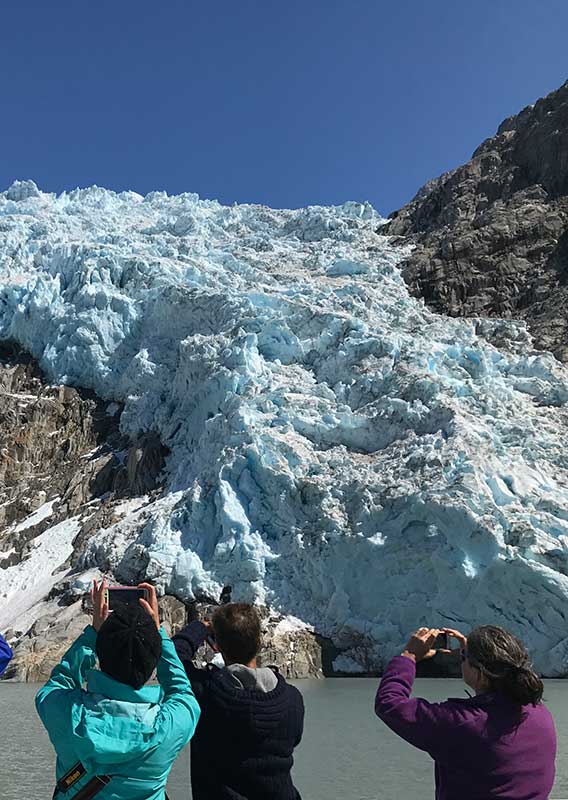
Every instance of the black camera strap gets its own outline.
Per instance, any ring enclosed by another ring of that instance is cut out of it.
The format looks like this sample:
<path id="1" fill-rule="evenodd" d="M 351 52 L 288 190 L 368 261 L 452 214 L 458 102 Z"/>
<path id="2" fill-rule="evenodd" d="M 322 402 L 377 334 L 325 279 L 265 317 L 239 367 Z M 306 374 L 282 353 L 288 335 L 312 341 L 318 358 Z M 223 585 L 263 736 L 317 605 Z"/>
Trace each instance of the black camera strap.
<path id="1" fill-rule="evenodd" d="M 77 762 L 67 773 L 60 778 L 56 785 L 53 796 L 53 800 L 56 800 L 58 793 L 65 794 L 75 786 L 87 773 L 81 762 Z M 72 797 L 72 800 L 91 800 L 112 780 L 111 776 L 105 775 L 98 775 L 94 777 Z M 164 800 L 168 800 L 168 796 L 166 792 Z"/>
<path id="2" fill-rule="evenodd" d="M 81 762 L 77 762 L 68 772 L 63 775 L 57 783 L 53 797 L 55 799 L 59 793 L 66 794 L 88 773 Z M 111 777 L 107 775 L 96 775 L 88 783 L 72 796 L 74 800 L 91 800 L 111 781 Z"/>

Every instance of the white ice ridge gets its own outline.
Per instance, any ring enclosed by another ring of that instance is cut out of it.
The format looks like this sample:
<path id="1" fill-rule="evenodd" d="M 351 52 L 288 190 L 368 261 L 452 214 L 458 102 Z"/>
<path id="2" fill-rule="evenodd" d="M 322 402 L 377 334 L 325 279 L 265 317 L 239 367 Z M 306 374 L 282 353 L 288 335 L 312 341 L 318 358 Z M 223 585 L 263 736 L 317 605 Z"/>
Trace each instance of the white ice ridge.
<path id="1" fill-rule="evenodd" d="M 498 622 L 518 633 L 530 647 L 536 666 L 549 675 L 568 675 L 568 372 L 549 355 L 535 352 L 524 326 L 511 322 L 451 319 L 434 314 L 409 295 L 397 266 L 404 252 L 381 233 L 382 219 L 367 203 L 283 211 L 249 205 L 226 207 L 193 195 L 116 193 L 95 187 L 54 196 L 25 181 L 0 194 L 0 338 L 16 340 L 37 358 L 51 379 L 90 388 L 107 400 L 126 403 L 120 425 L 129 434 L 154 429 L 171 451 L 167 466 L 167 490 L 158 501 L 134 510 L 112 529 L 101 531 L 92 541 L 83 565 L 111 564 L 123 578 L 145 566 L 150 579 L 188 599 L 197 591 L 217 592 L 225 582 L 233 585 L 235 598 L 264 601 L 331 637 L 345 652 L 342 662 L 375 666 L 400 648 L 408 632 L 425 623 L 468 629 L 477 623 Z"/>

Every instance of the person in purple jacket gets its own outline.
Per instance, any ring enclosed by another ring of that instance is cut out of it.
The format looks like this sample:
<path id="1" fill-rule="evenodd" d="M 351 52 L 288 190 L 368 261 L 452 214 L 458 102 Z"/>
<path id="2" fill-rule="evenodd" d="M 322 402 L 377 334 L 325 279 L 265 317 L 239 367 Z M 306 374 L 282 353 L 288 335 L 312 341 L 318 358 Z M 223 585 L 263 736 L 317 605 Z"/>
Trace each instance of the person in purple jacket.
<path id="1" fill-rule="evenodd" d="M 552 788 L 555 774 L 556 737 L 552 715 L 542 703 L 543 684 L 532 668 L 525 648 L 517 638 L 500 627 L 489 625 L 475 628 L 467 638 L 455 630 L 421 628 L 411 637 L 402 654 L 390 660 L 380 683 L 375 700 L 375 713 L 393 731 L 414 746 L 429 753 L 435 762 L 436 800 L 546 800 Z M 423 699 L 411 697 L 417 662 L 436 654 L 433 645 L 440 632 L 457 638 L 460 645 L 463 679 L 475 692 L 475 696 L 438 703 L 430 703 Z"/>
<path id="2" fill-rule="evenodd" d="M 9 663 L 13 656 L 13 653 L 9 645 L 3 636 L 0 633 L 0 676 L 4 673 Z"/>

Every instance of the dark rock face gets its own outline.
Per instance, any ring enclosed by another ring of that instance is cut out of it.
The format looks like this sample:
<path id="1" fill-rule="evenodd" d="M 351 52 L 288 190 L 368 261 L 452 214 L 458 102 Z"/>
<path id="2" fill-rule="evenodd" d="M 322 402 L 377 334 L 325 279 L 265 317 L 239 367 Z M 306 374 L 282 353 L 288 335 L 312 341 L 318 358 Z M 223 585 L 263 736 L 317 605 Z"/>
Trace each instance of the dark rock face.
<path id="1" fill-rule="evenodd" d="M 65 386 L 49 386 L 36 363 L 27 355 L 8 343 L 1 343 L 0 350 L 0 540 L 4 550 L 12 549 L 11 564 L 25 559 L 28 543 L 53 523 L 81 513 L 94 501 L 75 543 L 75 561 L 82 553 L 82 546 L 94 529 L 111 521 L 113 502 L 157 489 L 167 451 L 154 434 L 143 434 L 137 442 L 130 441 L 119 432 L 119 404 L 109 412 L 108 405 L 88 392 Z M 18 532 L 13 526 L 49 500 L 54 500 L 54 512 L 50 519 Z M 11 565 L 0 560 L 0 568 Z"/>
<path id="2" fill-rule="evenodd" d="M 258 666 L 275 666 L 286 679 L 320 678 L 334 673 L 331 664 L 327 670 L 326 657 L 333 648 L 331 641 L 318 636 L 308 629 L 289 625 L 283 616 L 266 606 L 259 606 L 258 611 L 261 619 L 262 633 L 262 648 L 257 659 Z M 204 600 L 186 604 L 188 608 L 187 620 L 210 620 L 217 606 L 215 601 L 211 602 Z M 205 643 L 196 655 L 197 662 L 208 662 L 216 653 Z M 181 625 L 172 626 L 174 634 Z M 162 617 L 165 621 L 161 600 L 160 602 Z M 179 601 L 173 602 L 179 606 Z"/>
<path id="3" fill-rule="evenodd" d="M 7 679 L 23 682 L 43 682 L 48 679 L 52 669 L 60 660 L 70 645 L 80 634 L 84 627 L 90 623 L 91 617 L 82 610 L 81 601 L 77 601 L 71 605 L 51 614 L 46 614 L 39 618 L 24 635 L 19 637 L 15 647 L 15 656 L 4 676 Z M 6 636 L 10 639 L 13 632 L 7 631 Z"/>
<path id="4" fill-rule="evenodd" d="M 89 392 L 65 386 L 51 386 L 33 359 L 11 343 L 1 342 L 0 347 L 0 554 L 0 571 L 25 561 L 37 546 L 37 538 L 54 525 L 72 517 L 79 519 L 78 532 L 73 542 L 73 555 L 52 573 L 57 578 L 38 612 L 39 616 L 29 629 L 11 630 L 8 637 L 16 653 L 8 675 L 21 680 L 43 680 L 58 659 L 88 621 L 76 592 L 72 587 L 86 545 L 94 532 L 120 519 L 122 501 L 147 493 L 161 491 L 161 482 L 167 451 L 155 435 L 147 432 L 134 442 L 123 435 L 119 428 L 121 405 L 105 403 Z M 52 505 L 49 514 L 29 517 L 46 504 Z M 21 523 L 30 517 L 29 525 Z"/>
<path id="5" fill-rule="evenodd" d="M 14 659 L 10 664 L 5 676 L 8 680 L 35 682 L 43 682 L 71 644 L 91 621 L 91 614 L 87 611 L 83 598 L 57 608 L 37 619 L 25 634 L 19 636 Z M 263 635 L 263 647 L 258 659 L 259 665 L 277 666 L 283 676 L 292 679 L 323 677 L 322 654 L 331 643 L 304 629 L 290 630 L 282 627 L 282 617 L 265 608 L 261 608 Z M 161 622 L 169 635 L 173 636 L 186 625 L 190 618 L 210 619 L 212 608 L 193 603 L 187 604 L 170 595 L 164 595 L 159 601 Z M 210 661 L 215 653 L 206 643 L 196 654 L 196 662 L 201 663 Z M 15 636 L 15 631 L 5 631 L 7 638 L 13 640 Z"/>
<path id="6" fill-rule="evenodd" d="M 165 629 L 170 636 L 173 636 L 181 630 L 187 623 L 188 617 L 186 605 L 181 601 L 170 595 L 165 595 L 159 599 L 160 618 Z"/>
<path id="7" fill-rule="evenodd" d="M 435 310 L 455 316 L 489 316 L 508 317 L 526 320 L 537 347 L 550 350 L 562 361 L 568 362 L 568 81 L 558 90 L 503 122 L 495 136 L 487 140 L 477 149 L 468 163 L 426 184 L 409 205 L 391 215 L 391 221 L 380 231 L 389 235 L 410 236 L 417 246 L 404 265 L 404 275 L 414 294 L 421 296 Z"/>

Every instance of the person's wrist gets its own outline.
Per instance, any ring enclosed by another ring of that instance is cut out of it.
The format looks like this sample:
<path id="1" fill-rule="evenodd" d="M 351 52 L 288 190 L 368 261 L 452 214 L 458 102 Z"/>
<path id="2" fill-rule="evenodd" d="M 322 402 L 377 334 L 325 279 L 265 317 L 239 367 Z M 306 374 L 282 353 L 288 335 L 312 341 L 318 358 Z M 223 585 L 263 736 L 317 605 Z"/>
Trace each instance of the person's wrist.
<path id="1" fill-rule="evenodd" d="M 405 650 L 400 654 L 404 657 L 414 662 L 415 663 L 417 663 L 418 658 L 417 660 L 416 654 L 408 650 Z"/>

